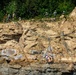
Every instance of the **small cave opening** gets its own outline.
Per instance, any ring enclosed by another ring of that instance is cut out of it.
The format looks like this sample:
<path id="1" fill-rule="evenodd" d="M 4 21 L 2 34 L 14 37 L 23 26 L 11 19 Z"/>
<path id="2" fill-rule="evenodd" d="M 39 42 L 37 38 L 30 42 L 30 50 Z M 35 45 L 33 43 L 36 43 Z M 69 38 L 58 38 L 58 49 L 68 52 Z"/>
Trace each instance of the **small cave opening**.
<path id="1" fill-rule="evenodd" d="M 12 60 L 7 60 L 5 61 L 9 64 L 11 61 Z"/>
<path id="2" fill-rule="evenodd" d="M 12 36 L 12 40 L 13 39 L 18 42 L 19 42 L 19 40 L 22 35 L 23 34 L 20 34 Z"/>
<path id="3" fill-rule="evenodd" d="M 6 40 L 0 40 L 0 44 L 5 44 L 6 42 Z"/>
<path id="4" fill-rule="evenodd" d="M 16 34 L 8 35 L 4 34 L 4 36 L 3 34 L 4 40 L 0 40 L 0 44 L 3 44 L 10 40 L 14 40 L 18 42 L 19 42 L 19 40 L 22 35 L 23 34 Z"/>
<path id="5" fill-rule="evenodd" d="M 74 75 L 74 72 L 72 71 L 70 72 L 65 72 L 61 74 L 63 75 Z"/>

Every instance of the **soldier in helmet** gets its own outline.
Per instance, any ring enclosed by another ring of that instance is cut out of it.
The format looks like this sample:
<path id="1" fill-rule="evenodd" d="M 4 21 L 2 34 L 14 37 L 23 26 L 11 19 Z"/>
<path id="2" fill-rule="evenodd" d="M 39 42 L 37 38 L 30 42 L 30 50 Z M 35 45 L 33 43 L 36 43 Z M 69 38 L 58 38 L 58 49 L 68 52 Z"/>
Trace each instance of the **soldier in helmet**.
<path id="1" fill-rule="evenodd" d="M 11 15 L 9 14 L 7 14 L 6 22 L 9 22 L 11 18 Z"/>
<path id="2" fill-rule="evenodd" d="M 53 14 L 54 16 L 55 18 L 57 14 L 57 13 L 56 9 Z"/>
<path id="3" fill-rule="evenodd" d="M 65 15 L 65 11 L 63 10 L 62 14 Z"/>
<path id="4" fill-rule="evenodd" d="M 53 14 L 54 16 L 54 22 L 56 19 L 57 11 L 55 10 Z"/>
<path id="5" fill-rule="evenodd" d="M 21 17 L 19 17 L 19 21 L 21 21 Z"/>
<path id="6" fill-rule="evenodd" d="M 48 12 L 45 12 L 45 16 L 47 17 L 48 16 Z"/>
<path id="7" fill-rule="evenodd" d="M 3 22 L 6 22 L 7 18 L 7 14 L 5 14 L 3 18 Z"/>
<path id="8" fill-rule="evenodd" d="M 13 22 L 14 21 L 16 16 L 14 12 L 13 11 L 12 18 Z"/>

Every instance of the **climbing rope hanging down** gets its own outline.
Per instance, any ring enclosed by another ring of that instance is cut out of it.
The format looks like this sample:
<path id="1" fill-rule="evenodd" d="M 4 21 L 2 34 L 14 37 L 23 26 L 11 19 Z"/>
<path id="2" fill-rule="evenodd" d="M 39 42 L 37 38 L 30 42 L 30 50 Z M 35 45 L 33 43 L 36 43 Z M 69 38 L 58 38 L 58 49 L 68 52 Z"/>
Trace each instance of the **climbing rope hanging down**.
<path id="1" fill-rule="evenodd" d="M 44 52 L 43 56 L 46 60 L 48 63 L 54 62 L 53 61 L 54 56 L 52 52 L 53 48 L 52 48 L 50 43 L 51 41 L 50 37 L 49 39 L 48 37 L 48 47 L 46 49 L 45 54 Z"/>

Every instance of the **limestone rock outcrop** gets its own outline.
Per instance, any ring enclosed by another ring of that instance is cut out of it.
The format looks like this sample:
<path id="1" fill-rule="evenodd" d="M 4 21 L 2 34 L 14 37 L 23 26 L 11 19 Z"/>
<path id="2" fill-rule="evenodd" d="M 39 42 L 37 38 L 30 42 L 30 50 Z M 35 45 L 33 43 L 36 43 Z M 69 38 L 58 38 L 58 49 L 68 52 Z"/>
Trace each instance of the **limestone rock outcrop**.
<path id="1" fill-rule="evenodd" d="M 59 21 L 53 21 L 53 22 L 49 20 L 50 21 L 44 20 L 29 20 L 16 22 L 6 23 L 0 23 L 0 65 L 0 73 L 4 73 L 2 74 L 7 75 L 8 73 L 7 71 L 9 71 L 9 74 L 11 73 L 17 75 L 23 75 L 27 74 L 28 75 L 32 75 L 37 73 L 38 74 L 39 73 L 43 75 L 48 74 L 50 75 L 51 74 L 55 71 L 55 72 L 59 72 L 60 74 L 61 75 L 61 73 L 60 71 L 66 71 L 71 70 L 71 68 L 73 68 L 72 62 L 76 62 L 76 58 L 75 60 L 71 59 L 76 57 L 76 7 L 71 14 L 68 16 L 72 19 L 69 19 L 65 20 L 65 18 L 63 18 Z M 50 64 L 48 67 L 47 62 L 47 61 L 45 57 L 46 55 L 50 55 L 53 58 L 53 64 L 52 64 L 51 65 L 51 69 L 49 68 Z M 58 66 L 58 63 L 61 64 L 59 63 L 66 62 L 69 64 L 71 63 L 71 67 L 70 64 L 69 67 L 65 69 L 66 64 L 61 66 L 62 65 Z M 2 66 L 3 62 L 5 65 L 5 63 L 10 64 L 8 67 Z M 11 59 L 11 63 L 9 60 L 7 59 Z M 57 63 L 56 65 L 54 63 Z M 33 67 L 31 66 L 34 66 L 34 69 Z M 9 68 L 11 70 L 8 70 Z M 22 67 L 25 66 L 27 67 Z M 36 70 L 35 68 L 36 66 Z M 14 50 L 16 51 L 13 51 Z M 2 53 L 4 54 L 1 54 Z M 32 67 L 32 70 L 31 68 Z M 59 68 L 59 71 L 58 70 Z"/>
<path id="2" fill-rule="evenodd" d="M 76 55 L 76 42 L 75 44 L 76 38 L 76 25 L 75 14 L 74 12 L 73 16 L 71 12 L 70 17 L 73 18 L 74 16 L 74 20 L 70 20 L 70 19 L 65 20 L 63 17 L 62 20 L 58 21 L 53 21 L 53 22 L 49 20 L 50 21 L 44 20 L 38 20 L 40 21 L 32 20 L 33 21 L 29 20 L 16 22 L 6 23 L 5 24 L 1 23 L 0 26 L 0 56 L 1 60 L 0 61 L 1 64 L 5 62 L 7 62 L 8 64 L 8 61 L 4 59 L 2 59 L 3 56 L 1 56 L 1 53 L 3 49 L 6 53 L 10 53 L 11 51 L 7 52 L 9 51 L 7 50 L 16 50 L 16 54 L 12 56 L 14 60 L 9 63 L 9 64 L 19 65 L 19 68 L 21 68 L 21 66 L 32 65 L 36 63 L 36 64 L 40 64 L 36 66 L 38 67 L 41 64 L 45 64 L 47 63 L 46 59 L 44 55 L 44 53 L 48 55 L 48 53 L 55 59 L 57 59 L 53 62 L 58 63 L 59 63 L 66 60 L 63 60 L 64 59 L 67 57 L 67 61 L 68 59 L 69 57 L 69 60 L 75 57 Z M 47 50 L 51 50 L 52 48 L 52 53 L 49 53 L 51 52 Z M 50 71 L 50 69 L 45 70 L 48 71 Z M 75 11 L 76 10 L 72 11 L 75 12 Z M 8 56 L 11 57 L 11 55 Z M 69 63 L 68 60 L 67 63 Z M 20 74 L 23 72 L 19 71 L 21 72 Z M 6 49 L 7 51 L 5 51 Z M 61 62 L 61 58 L 62 60 Z M 7 54 L 6 55 L 7 57 Z M 18 70 L 17 71 L 18 73 Z"/>
<path id="3" fill-rule="evenodd" d="M 19 41 L 19 39 L 21 36 L 23 32 L 23 29 L 21 25 L 15 25 L 17 24 L 10 22 L 12 23 L 0 24 L 0 44 L 5 43 L 10 40 L 14 40 Z"/>
<path id="4" fill-rule="evenodd" d="M 76 6 L 69 16 L 71 18 L 74 20 L 76 19 Z"/>

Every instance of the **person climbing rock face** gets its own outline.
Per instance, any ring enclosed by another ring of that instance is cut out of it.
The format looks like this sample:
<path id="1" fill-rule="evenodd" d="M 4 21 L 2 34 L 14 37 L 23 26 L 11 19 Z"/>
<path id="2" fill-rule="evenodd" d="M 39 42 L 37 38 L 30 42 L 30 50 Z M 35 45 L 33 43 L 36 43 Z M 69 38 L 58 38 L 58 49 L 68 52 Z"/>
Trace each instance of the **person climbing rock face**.
<path id="1" fill-rule="evenodd" d="M 52 50 L 53 50 L 50 44 L 50 40 L 51 41 L 49 37 L 48 39 L 48 43 L 49 41 L 48 46 L 45 53 L 44 54 L 45 60 L 46 58 L 47 63 L 51 63 L 53 60 L 53 55 Z"/>
<path id="2" fill-rule="evenodd" d="M 47 56 L 45 57 L 47 62 L 47 63 L 51 63 L 53 60 L 52 56 L 45 55 Z"/>

